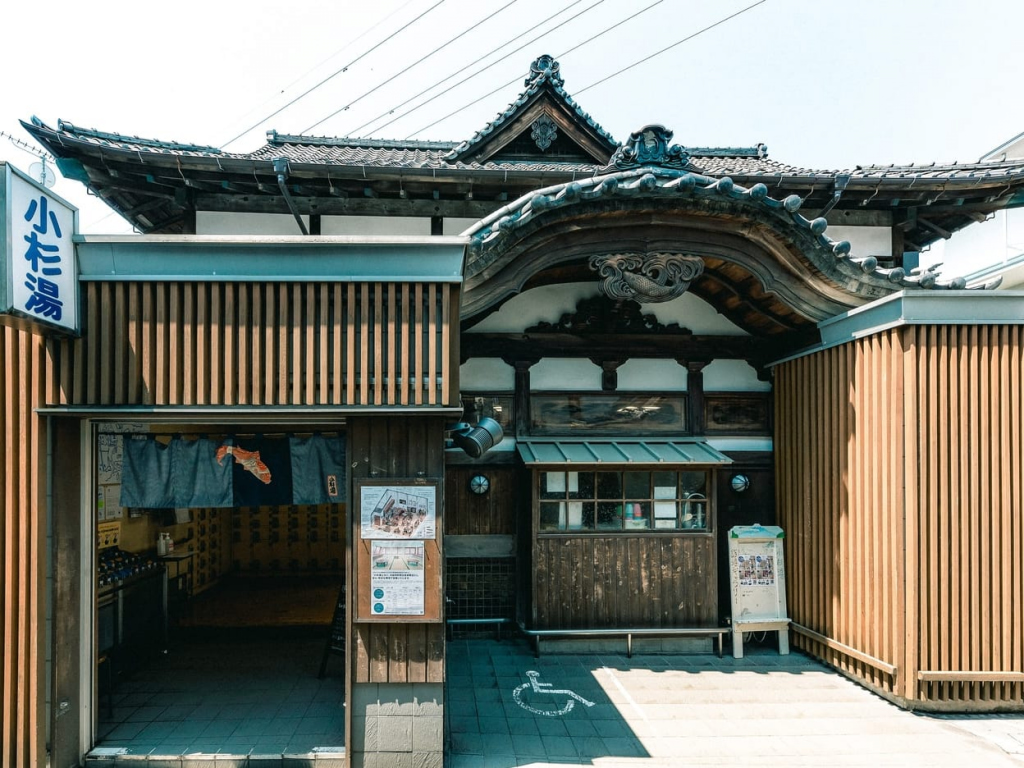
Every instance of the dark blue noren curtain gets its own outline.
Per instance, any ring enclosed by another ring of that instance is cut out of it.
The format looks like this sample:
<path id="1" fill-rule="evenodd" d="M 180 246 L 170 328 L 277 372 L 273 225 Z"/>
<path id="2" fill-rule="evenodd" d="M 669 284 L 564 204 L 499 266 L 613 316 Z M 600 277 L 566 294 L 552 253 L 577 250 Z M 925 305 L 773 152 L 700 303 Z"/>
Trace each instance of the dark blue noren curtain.
<path id="1" fill-rule="evenodd" d="M 344 502 L 346 497 L 345 451 L 344 440 L 341 436 L 331 438 L 315 435 L 307 438 L 291 438 L 291 471 L 294 504 L 319 504 Z"/>
<path id="2" fill-rule="evenodd" d="M 171 449 L 169 444 L 164 444 L 151 437 L 137 438 L 130 438 L 126 436 L 123 442 L 123 451 L 121 504 L 126 507 L 143 508 L 163 508 L 174 507 L 174 495 L 171 477 Z"/>
<path id="3" fill-rule="evenodd" d="M 344 437 L 312 437 L 228 437 L 221 440 L 173 438 L 166 444 L 151 437 L 125 439 L 121 499 L 123 506 L 136 508 L 215 507 L 340 503 L 347 500 Z"/>
<path id="4" fill-rule="evenodd" d="M 229 462 L 218 463 L 215 457 L 216 443 L 204 438 L 191 440 L 174 437 L 166 445 L 151 436 L 144 438 L 131 438 L 124 441 L 121 499 L 122 506 L 140 508 L 207 507 L 233 507 L 232 480 L 232 468 Z"/>

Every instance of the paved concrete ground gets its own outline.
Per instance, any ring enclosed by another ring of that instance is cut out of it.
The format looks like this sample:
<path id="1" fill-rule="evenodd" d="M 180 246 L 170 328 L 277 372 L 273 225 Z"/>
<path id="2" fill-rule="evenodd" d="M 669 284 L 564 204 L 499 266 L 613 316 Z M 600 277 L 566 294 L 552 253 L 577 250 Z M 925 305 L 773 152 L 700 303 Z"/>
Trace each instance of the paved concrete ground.
<path id="1" fill-rule="evenodd" d="M 897 766 L 1024 768 L 1024 716 L 923 716 L 905 712 L 798 652 L 782 658 L 774 650 L 750 648 L 744 660 L 711 656 L 546 655 L 537 660 L 523 641 L 452 641 L 448 647 L 447 736 L 450 768 L 499 768 L 579 765 L 619 768 L 758 766 Z"/>

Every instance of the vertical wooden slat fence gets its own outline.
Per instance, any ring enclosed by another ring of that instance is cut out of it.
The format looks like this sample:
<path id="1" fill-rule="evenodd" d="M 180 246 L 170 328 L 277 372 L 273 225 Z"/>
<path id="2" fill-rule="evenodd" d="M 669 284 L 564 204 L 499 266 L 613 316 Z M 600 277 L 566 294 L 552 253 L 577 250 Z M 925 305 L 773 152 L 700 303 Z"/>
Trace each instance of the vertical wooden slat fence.
<path id="1" fill-rule="evenodd" d="M 44 401 L 49 349 L 57 349 L 40 337 L 8 328 L 0 328 L 0 358 L 5 366 L 0 382 L 0 433 L 4 438 L 0 451 L 0 497 L 3 522 L 0 528 L 0 549 L 3 559 L 3 581 L 0 590 L 0 612 L 3 623 L 3 662 L 0 668 L 0 757 L 3 765 L 42 765 L 45 761 L 44 730 L 41 726 L 46 693 L 44 689 L 45 585 L 45 558 L 42 553 L 45 540 L 46 429 L 43 420 L 33 412 Z"/>
<path id="2" fill-rule="evenodd" d="M 211 283 L 87 283 L 83 290 L 84 335 L 80 340 L 60 344 L 60 405 L 317 405 L 340 406 L 444 405 L 457 404 L 458 394 L 450 385 L 451 319 L 459 288 L 448 284 L 421 286 L 374 283 L 350 285 Z"/>
<path id="3" fill-rule="evenodd" d="M 885 331 L 782 364 L 776 368 L 777 513 L 786 532 L 791 615 L 795 623 L 795 644 L 888 696 L 920 708 L 957 710 L 1024 709 L 1024 631 L 1022 554 L 1024 395 L 1023 326 L 925 326 Z"/>

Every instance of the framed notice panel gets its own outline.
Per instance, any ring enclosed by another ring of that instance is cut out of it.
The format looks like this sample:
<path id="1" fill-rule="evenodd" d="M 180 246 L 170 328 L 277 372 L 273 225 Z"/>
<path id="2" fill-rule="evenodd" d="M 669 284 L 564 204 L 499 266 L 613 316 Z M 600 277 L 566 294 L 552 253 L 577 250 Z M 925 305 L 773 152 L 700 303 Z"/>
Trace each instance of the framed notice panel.
<path id="1" fill-rule="evenodd" d="M 374 622 L 441 622 L 441 560 L 439 528 L 440 481 L 434 480 L 410 479 L 365 479 L 355 481 L 355 523 L 357 530 L 354 538 L 356 605 L 356 620 Z"/>

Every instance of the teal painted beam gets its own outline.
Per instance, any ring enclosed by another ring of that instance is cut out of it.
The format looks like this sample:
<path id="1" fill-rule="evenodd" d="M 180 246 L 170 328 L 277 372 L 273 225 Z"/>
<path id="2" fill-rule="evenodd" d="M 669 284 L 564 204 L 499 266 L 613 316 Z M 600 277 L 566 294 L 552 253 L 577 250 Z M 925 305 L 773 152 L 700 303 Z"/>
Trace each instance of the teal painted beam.
<path id="1" fill-rule="evenodd" d="M 467 238 L 457 237 L 401 238 L 236 238 L 192 236 L 106 237 L 85 236 L 76 239 L 81 281 L 192 281 L 215 282 L 276 281 L 353 282 L 430 282 L 461 283 Z"/>

